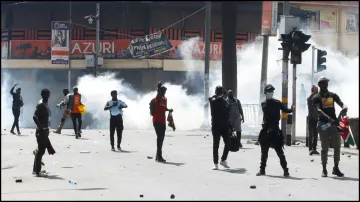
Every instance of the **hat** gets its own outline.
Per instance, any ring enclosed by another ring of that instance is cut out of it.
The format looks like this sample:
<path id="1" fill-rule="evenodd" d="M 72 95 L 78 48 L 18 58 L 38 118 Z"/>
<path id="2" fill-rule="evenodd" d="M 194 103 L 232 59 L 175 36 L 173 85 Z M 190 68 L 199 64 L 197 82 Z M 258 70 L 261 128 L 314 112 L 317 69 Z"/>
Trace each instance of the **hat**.
<path id="1" fill-rule="evenodd" d="M 268 85 L 265 85 L 264 89 L 264 93 L 265 93 L 271 90 L 275 90 L 275 88 L 270 84 L 266 84 Z"/>
<path id="2" fill-rule="evenodd" d="M 328 79 L 324 76 L 320 77 L 319 76 L 318 83 L 323 82 L 329 82 L 329 79 Z"/>

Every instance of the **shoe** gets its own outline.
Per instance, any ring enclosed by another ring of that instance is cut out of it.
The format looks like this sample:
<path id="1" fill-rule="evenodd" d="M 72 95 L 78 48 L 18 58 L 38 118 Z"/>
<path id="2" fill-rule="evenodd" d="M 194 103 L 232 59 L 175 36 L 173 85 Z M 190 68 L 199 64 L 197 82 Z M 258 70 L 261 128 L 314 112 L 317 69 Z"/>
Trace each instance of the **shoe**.
<path id="1" fill-rule="evenodd" d="M 288 168 L 284 169 L 284 177 L 288 177 L 289 175 Z"/>
<path id="2" fill-rule="evenodd" d="M 17 135 L 21 135 L 20 131 L 16 132 L 19 134 Z"/>
<path id="3" fill-rule="evenodd" d="M 221 161 L 220 164 L 221 165 L 226 168 L 230 168 L 227 163 L 226 161 Z"/>
<path id="4" fill-rule="evenodd" d="M 36 172 L 34 171 L 31 173 L 34 175 L 36 175 Z"/>
<path id="5" fill-rule="evenodd" d="M 220 170 L 218 168 L 218 164 L 214 164 L 213 170 Z"/>
<path id="6" fill-rule="evenodd" d="M 111 151 L 115 151 L 115 148 L 113 147 L 112 146 Z"/>
<path id="7" fill-rule="evenodd" d="M 81 128 L 79 131 L 80 135 L 82 132 Z"/>
<path id="8" fill-rule="evenodd" d="M 314 154 L 316 155 L 320 155 L 320 153 L 318 151 L 314 150 Z"/>
<path id="9" fill-rule="evenodd" d="M 77 140 L 79 137 L 77 133 L 75 137 Z"/>
<path id="10" fill-rule="evenodd" d="M 119 146 L 117 146 L 117 148 L 120 152 L 121 151 L 121 147 Z"/>
<path id="11" fill-rule="evenodd" d="M 11 134 L 15 135 L 17 134 L 13 131 L 10 131 Z"/>
<path id="12" fill-rule="evenodd" d="M 61 134 L 61 131 L 57 130 L 53 130 L 53 133 L 57 134 Z"/>
<path id="13" fill-rule="evenodd" d="M 313 149 L 312 151 L 311 149 L 311 151 L 309 151 L 309 155 L 311 156 L 311 155 L 315 154 Z"/>
<path id="14" fill-rule="evenodd" d="M 47 174 L 43 172 L 39 172 L 41 173 L 36 173 L 36 177 L 47 177 Z"/>
<path id="15" fill-rule="evenodd" d="M 332 173 L 333 174 L 338 176 L 339 177 L 343 177 L 344 175 L 339 169 L 338 167 L 334 167 Z"/>
<path id="16" fill-rule="evenodd" d="M 81 133 L 79 131 L 78 136 L 81 137 Z"/>
<path id="17" fill-rule="evenodd" d="M 243 144 L 242 146 L 241 141 L 239 147 L 239 148 L 243 148 Z"/>
<path id="18" fill-rule="evenodd" d="M 157 157 L 156 160 L 157 162 L 164 163 L 167 161 L 161 157 Z"/>
<path id="19" fill-rule="evenodd" d="M 260 169 L 260 171 L 255 175 L 257 176 L 261 176 L 266 174 L 265 171 L 265 170 Z"/>
<path id="20" fill-rule="evenodd" d="M 327 173 L 328 175 L 327 170 L 323 170 L 322 173 L 322 177 L 327 177 Z"/>

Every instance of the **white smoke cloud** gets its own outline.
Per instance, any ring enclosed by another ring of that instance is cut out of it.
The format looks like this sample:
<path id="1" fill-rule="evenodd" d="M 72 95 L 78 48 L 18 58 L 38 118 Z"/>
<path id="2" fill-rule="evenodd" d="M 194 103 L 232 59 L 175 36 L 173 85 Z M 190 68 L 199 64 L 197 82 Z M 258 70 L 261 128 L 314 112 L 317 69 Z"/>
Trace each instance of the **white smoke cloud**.
<path id="1" fill-rule="evenodd" d="M 149 102 L 156 94 L 155 88 L 153 92 L 144 94 L 140 94 L 130 87 L 124 80 L 116 79 L 114 74 L 109 73 L 95 78 L 89 75 L 79 78 L 77 85 L 84 98 L 88 113 L 90 113 L 95 121 L 91 128 L 108 128 L 109 122 L 109 112 L 102 110 L 107 101 L 111 99 L 110 91 L 114 90 L 118 90 L 118 98 L 124 101 L 128 104 L 129 108 L 124 109 L 124 123 L 125 129 L 152 129 L 152 123 L 149 111 Z M 359 94 L 358 93 L 359 80 L 358 78 L 359 68 L 358 56 L 354 58 L 350 58 L 346 57 L 340 53 L 332 51 L 326 47 L 318 47 L 311 39 L 309 42 L 318 48 L 328 50 L 327 61 L 327 70 L 319 73 L 315 74 L 315 85 L 319 76 L 326 76 L 330 79 L 329 90 L 337 93 L 349 109 L 348 115 L 352 117 L 358 117 Z M 259 104 L 262 44 L 260 39 L 255 42 L 247 45 L 237 53 L 238 59 L 238 97 L 243 104 Z M 188 130 L 197 129 L 202 125 L 204 112 L 203 109 L 205 99 L 203 94 L 193 95 L 188 95 L 182 86 L 165 83 L 167 89 L 168 107 L 174 109 L 174 119 L 178 130 Z M 299 103 L 300 99 L 300 85 L 304 84 L 308 97 L 310 93 L 311 83 L 311 48 L 303 54 L 303 64 L 297 66 L 297 135 L 301 136 L 305 136 L 305 123 L 306 109 L 302 109 Z M 281 58 L 282 54 L 277 48 L 281 46 L 276 37 L 270 37 L 269 43 L 268 70 L 267 83 L 271 83 L 276 88 L 274 97 L 281 100 L 282 66 Z M 197 69 L 204 69 L 204 62 L 192 60 L 191 48 L 198 39 L 196 38 L 184 42 L 181 48 L 182 54 L 185 58 L 184 63 L 188 71 L 186 79 L 190 81 L 195 78 L 192 70 Z M 9 75 L 4 78 L 2 89 L 2 110 L 1 114 L 3 127 L 9 127 L 12 123 L 11 100 L 8 94 L 10 87 L 11 76 Z M 221 85 L 221 70 L 211 70 L 210 73 L 210 97 L 214 92 L 215 85 Z M 289 82 L 288 86 L 289 90 L 289 106 L 291 105 L 292 95 L 292 65 L 289 63 Z M 33 122 L 28 114 L 24 121 L 25 125 Z M 221 61 L 218 61 L 216 69 L 221 69 Z M 195 86 L 201 90 L 204 86 Z M 336 111 L 339 112 L 338 106 Z"/>

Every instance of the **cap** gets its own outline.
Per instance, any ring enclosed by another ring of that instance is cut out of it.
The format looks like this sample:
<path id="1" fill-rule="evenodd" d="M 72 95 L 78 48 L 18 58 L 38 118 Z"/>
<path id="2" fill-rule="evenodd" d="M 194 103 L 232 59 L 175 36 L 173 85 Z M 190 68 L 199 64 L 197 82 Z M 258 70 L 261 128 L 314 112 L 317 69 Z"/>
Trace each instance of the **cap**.
<path id="1" fill-rule="evenodd" d="M 74 86 L 76 87 L 73 87 L 73 90 L 77 89 L 78 91 L 78 87 Z"/>
<path id="2" fill-rule="evenodd" d="M 265 85 L 264 89 L 264 93 L 270 91 L 271 90 L 275 90 L 275 88 L 270 84 L 266 84 L 268 85 Z"/>
<path id="3" fill-rule="evenodd" d="M 324 76 L 320 77 L 319 76 L 318 83 L 323 82 L 329 82 L 329 79 L 328 79 Z"/>

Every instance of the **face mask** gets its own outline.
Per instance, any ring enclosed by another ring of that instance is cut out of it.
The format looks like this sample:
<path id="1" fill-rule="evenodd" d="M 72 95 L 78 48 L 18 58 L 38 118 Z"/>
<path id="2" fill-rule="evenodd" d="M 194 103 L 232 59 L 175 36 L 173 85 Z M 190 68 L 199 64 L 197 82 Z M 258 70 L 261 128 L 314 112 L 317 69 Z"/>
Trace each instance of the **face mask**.
<path id="1" fill-rule="evenodd" d="M 266 99 L 271 99 L 273 96 L 273 92 L 267 92 L 266 95 Z"/>

